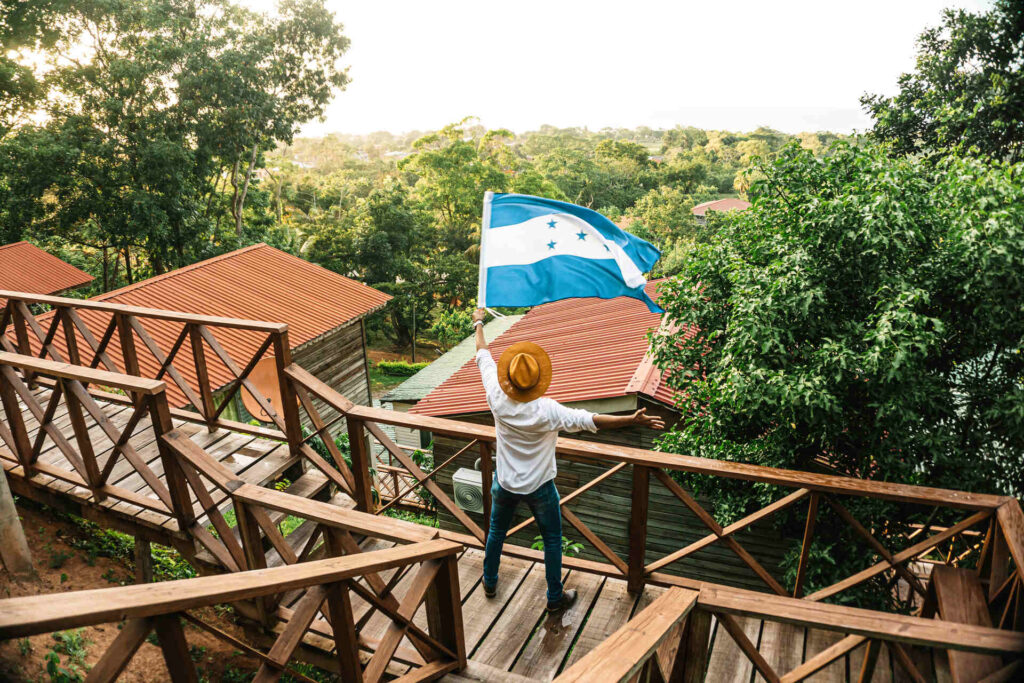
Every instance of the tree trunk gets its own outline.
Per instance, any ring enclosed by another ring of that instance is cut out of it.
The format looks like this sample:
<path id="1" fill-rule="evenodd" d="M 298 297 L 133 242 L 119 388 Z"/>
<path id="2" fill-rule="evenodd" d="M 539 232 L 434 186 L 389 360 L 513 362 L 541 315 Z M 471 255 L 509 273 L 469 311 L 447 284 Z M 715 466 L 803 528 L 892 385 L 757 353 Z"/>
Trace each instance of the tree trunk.
<path id="1" fill-rule="evenodd" d="M 35 579 L 36 575 L 22 524 L 17 512 L 9 486 L 6 473 L 0 470 L 0 555 L 7 570 L 11 575 L 19 579 Z"/>
<path id="2" fill-rule="evenodd" d="M 115 258 L 112 271 L 112 276 L 109 289 L 107 291 L 116 287 L 118 282 L 121 255 L 119 251 L 115 250 Z"/>
<path id="3" fill-rule="evenodd" d="M 124 246 L 124 252 L 125 268 L 127 283 L 130 285 L 134 283 L 133 276 L 131 261 L 131 257 L 130 246 Z"/>
<path id="4" fill-rule="evenodd" d="M 102 249 L 103 277 L 102 291 L 105 292 L 109 291 L 109 274 L 108 249 L 105 245 Z"/>
<path id="5" fill-rule="evenodd" d="M 244 205 L 251 180 L 258 153 L 258 145 L 254 144 L 249 162 L 244 179 L 242 189 L 237 201 L 237 210 L 235 215 L 236 227 L 236 235 L 240 237 L 242 234 L 243 217 Z"/>

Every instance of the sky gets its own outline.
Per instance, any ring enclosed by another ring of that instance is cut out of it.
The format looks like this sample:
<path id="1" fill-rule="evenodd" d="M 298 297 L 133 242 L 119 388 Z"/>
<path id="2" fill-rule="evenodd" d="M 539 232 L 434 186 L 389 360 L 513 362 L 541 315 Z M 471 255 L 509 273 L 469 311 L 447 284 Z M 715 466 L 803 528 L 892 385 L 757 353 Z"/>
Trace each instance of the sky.
<path id="1" fill-rule="evenodd" d="M 613 2 L 566 0 L 491 2 L 459 0 L 327 0 L 352 44 L 342 63 L 349 66 L 351 82 L 328 107 L 323 121 L 306 123 L 301 134 L 392 132 L 435 129 L 468 116 L 478 117 L 485 126 L 523 132 L 547 124 L 558 126 L 669 128 L 678 125 L 745 131 L 764 125 L 791 133 L 820 130 L 850 132 L 870 127 L 858 101 L 864 92 L 893 94 L 900 74 L 913 68 L 916 38 L 925 27 L 939 24 L 943 7 L 986 8 L 985 0 L 880 0 L 796 2 L 784 0 L 687 2 L 679 0 Z M 239 0 L 244 4 L 264 11 L 273 7 L 273 0 Z"/>

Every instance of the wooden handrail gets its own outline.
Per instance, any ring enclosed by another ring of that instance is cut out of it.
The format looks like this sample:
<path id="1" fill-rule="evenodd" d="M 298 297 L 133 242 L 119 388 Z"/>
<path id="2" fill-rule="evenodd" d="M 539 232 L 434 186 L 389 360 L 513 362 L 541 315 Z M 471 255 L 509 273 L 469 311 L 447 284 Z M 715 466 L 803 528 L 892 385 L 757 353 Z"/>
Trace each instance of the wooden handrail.
<path id="1" fill-rule="evenodd" d="M 81 382 L 115 388 L 128 392 L 146 395 L 152 395 L 166 391 L 166 384 L 161 381 L 106 371 L 30 356 L 0 351 L 0 365 L 6 365 L 37 374 L 76 380 Z"/>
<path id="2" fill-rule="evenodd" d="M 283 332 L 288 329 L 287 323 L 276 323 L 206 315 L 200 315 L 152 308 L 132 306 L 96 301 L 38 294 L 16 291 L 0 290 L 0 299 L 20 301 L 28 303 L 45 304 L 55 307 L 70 307 L 76 309 L 92 310 L 186 323 L 255 331 L 266 333 Z"/>
<path id="3" fill-rule="evenodd" d="M 560 437 L 557 442 L 557 454 L 564 457 L 604 463 L 621 463 L 771 484 L 826 493 L 860 496 L 906 503 L 934 505 L 973 510 L 994 509 L 1011 499 L 1003 496 L 830 475 L 652 451 L 632 447 Z M 299 382 L 335 410 L 365 422 L 386 424 L 458 438 L 494 443 L 496 439 L 494 427 L 442 418 L 419 415 L 354 404 L 325 385 L 314 387 L 306 385 L 307 372 L 292 365 L 286 372 L 291 379 Z"/>
<path id="4" fill-rule="evenodd" d="M 230 603 L 358 577 L 392 568 L 458 554 L 462 548 L 459 544 L 440 539 L 366 553 L 337 557 L 270 569 L 155 583 L 14 598 L 0 601 L 0 639 L 28 636 L 57 630 L 171 613 L 217 604 Z"/>

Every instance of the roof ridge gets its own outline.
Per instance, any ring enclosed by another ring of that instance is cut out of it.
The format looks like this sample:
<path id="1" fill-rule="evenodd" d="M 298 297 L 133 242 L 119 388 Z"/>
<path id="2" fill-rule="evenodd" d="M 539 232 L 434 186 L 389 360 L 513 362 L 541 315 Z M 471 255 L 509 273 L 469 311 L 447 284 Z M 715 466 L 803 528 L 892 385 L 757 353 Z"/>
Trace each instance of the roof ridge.
<path id="1" fill-rule="evenodd" d="M 19 241 L 6 244 L 0 246 L 0 250 L 18 246 L 23 245 L 27 245 L 35 247 L 40 250 L 41 248 L 31 243 L 26 240 L 19 240 Z"/>
<path id="2" fill-rule="evenodd" d="M 261 242 L 256 244 L 227 252 L 162 274 L 92 297 L 92 301 L 105 301 L 113 297 L 140 290 L 150 285 L 157 284 L 216 262 L 220 262 L 268 246 L 265 242 Z"/>

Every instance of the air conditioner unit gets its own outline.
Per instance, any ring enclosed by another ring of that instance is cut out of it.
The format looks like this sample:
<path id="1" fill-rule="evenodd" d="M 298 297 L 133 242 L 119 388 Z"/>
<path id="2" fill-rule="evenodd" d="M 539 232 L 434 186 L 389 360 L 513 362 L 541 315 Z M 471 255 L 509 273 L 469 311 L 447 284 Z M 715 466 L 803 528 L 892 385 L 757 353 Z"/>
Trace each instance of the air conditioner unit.
<path id="1" fill-rule="evenodd" d="M 482 476 L 480 471 L 468 468 L 460 468 L 453 475 L 454 498 L 457 505 L 466 512 L 483 513 Z"/>

